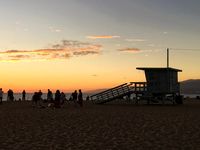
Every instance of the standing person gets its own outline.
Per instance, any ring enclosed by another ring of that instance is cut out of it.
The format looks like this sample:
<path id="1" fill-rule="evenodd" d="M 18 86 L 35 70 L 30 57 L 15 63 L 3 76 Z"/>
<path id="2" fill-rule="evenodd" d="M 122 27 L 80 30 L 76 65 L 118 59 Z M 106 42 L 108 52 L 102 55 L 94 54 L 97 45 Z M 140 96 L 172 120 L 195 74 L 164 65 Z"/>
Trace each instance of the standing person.
<path id="1" fill-rule="evenodd" d="M 78 96 L 77 91 L 76 89 L 72 94 L 72 99 L 74 102 L 75 106 L 77 106 L 77 94 Z"/>
<path id="2" fill-rule="evenodd" d="M 49 103 L 53 103 L 53 95 L 51 90 L 49 88 L 48 90 L 47 96 L 47 100 Z"/>
<path id="3" fill-rule="evenodd" d="M 32 97 L 32 104 L 33 106 L 37 106 L 38 96 L 38 92 L 34 92 L 34 93 Z"/>
<path id="4" fill-rule="evenodd" d="M 3 95 L 3 91 L 1 87 L 0 89 L 0 104 L 2 104 Z"/>
<path id="5" fill-rule="evenodd" d="M 14 95 L 12 94 L 14 94 L 12 90 L 10 88 L 7 93 L 7 101 L 14 101 Z"/>
<path id="6" fill-rule="evenodd" d="M 60 104 L 63 105 L 66 99 L 66 97 L 64 93 L 65 92 L 61 92 L 60 102 L 61 100 Z"/>
<path id="7" fill-rule="evenodd" d="M 83 106 L 83 97 L 81 89 L 79 89 L 78 98 L 78 102 L 81 107 Z"/>
<path id="8" fill-rule="evenodd" d="M 60 108 L 60 101 L 61 95 L 59 90 L 57 90 L 55 94 L 55 106 L 54 104 L 55 108 Z"/>
<path id="9" fill-rule="evenodd" d="M 14 101 L 14 93 L 12 89 L 10 92 L 10 100 L 13 101 Z"/>
<path id="10" fill-rule="evenodd" d="M 22 101 L 25 101 L 26 99 L 26 94 L 25 90 L 23 90 L 22 95 Z"/>
<path id="11" fill-rule="evenodd" d="M 40 89 L 38 93 L 37 91 L 38 102 L 39 100 L 39 105 L 42 106 L 41 102 L 42 100 L 42 96 L 43 94 L 41 90 Z"/>
<path id="12" fill-rule="evenodd" d="M 11 91 L 10 88 L 7 92 L 7 101 L 8 101 L 12 100 L 10 98 L 11 93 L 10 95 Z"/>
<path id="13" fill-rule="evenodd" d="M 40 89 L 38 93 L 39 101 L 42 101 L 42 96 L 43 94 L 41 90 Z"/>

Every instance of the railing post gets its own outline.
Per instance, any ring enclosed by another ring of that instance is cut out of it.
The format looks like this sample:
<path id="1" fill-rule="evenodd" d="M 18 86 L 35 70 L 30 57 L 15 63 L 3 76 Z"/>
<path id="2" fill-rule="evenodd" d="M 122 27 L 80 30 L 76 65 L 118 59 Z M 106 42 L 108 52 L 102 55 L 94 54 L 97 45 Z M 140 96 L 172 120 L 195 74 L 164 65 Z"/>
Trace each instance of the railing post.
<path id="1" fill-rule="evenodd" d="M 123 94 L 125 93 L 124 88 L 122 88 Z"/>
<path id="2" fill-rule="evenodd" d="M 114 97 L 113 89 L 112 91 L 111 89 L 112 95 Z"/>

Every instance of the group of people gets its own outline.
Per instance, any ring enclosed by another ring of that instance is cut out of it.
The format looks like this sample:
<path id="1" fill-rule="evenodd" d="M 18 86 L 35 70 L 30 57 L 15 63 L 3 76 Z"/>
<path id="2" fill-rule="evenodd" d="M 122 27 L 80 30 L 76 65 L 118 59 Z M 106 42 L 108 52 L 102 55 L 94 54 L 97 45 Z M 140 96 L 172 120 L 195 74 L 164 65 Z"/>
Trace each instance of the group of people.
<path id="1" fill-rule="evenodd" d="M 14 94 L 13 90 L 9 89 L 7 93 L 7 101 L 14 101 L 15 100 L 14 95 Z M 0 104 L 2 104 L 3 98 L 3 93 L 4 93 L 1 87 L 0 89 Z M 26 98 L 26 94 L 25 90 L 23 90 L 22 95 L 22 100 L 25 100 L 26 99 L 25 96 Z M 21 98 L 18 100 L 21 101 Z"/>
<path id="2" fill-rule="evenodd" d="M 40 103 L 42 99 L 42 96 L 43 94 L 41 90 L 37 91 L 39 92 L 34 92 L 33 96 L 32 97 L 32 103 L 36 105 L 38 104 L 38 101 L 41 106 L 41 104 Z"/>
<path id="3" fill-rule="evenodd" d="M 60 108 L 64 103 L 67 99 L 66 98 L 66 94 L 65 96 L 64 92 L 60 92 L 60 90 L 56 90 L 55 94 L 55 98 L 53 100 L 53 94 L 51 90 L 49 89 L 48 88 L 47 99 L 46 101 L 48 102 L 48 106 L 51 107 Z"/>
<path id="4" fill-rule="evenodd" d="M 66 98 L 66 94 L 65 96 L 64 92 L 60 92 L 60 90 L 56 90 L 54 98 L 53 99 L 53 94 L 51 90 L 49 88 L 47 94 L 47 99 L 45 100 L 42 99 L 42 94 L 41 89 L 39 92 L 35 92 L 32 97 L 32 100 L 33 104 L 38 105 L 42 107 L 41 105 L 41 101 L 47 102 L 48 103 L 48 107 L 53 107 L 58 108 L 62 107 L 62 106 L 67 99 Z M 82 89 L 80 89 L 78 94 L 76 89 L 71 95 L 70 100 L 73 100 L 75 104 L 75 105 L 79 104 L 81 108 L 83 105 L 83 95 L 81 90 Z"/>
<path id="5" fill-rule="evenodd" d="M 7 101 L 14 101 L 14 94 L 13 90 L 9 89 L 7 93 Z M 0 104 L 2 104 L 3 98 L 3 93 L 4 93 L 1 87 L 0 89 Z"/>
<path id="6" fill-rule="evenodd" d="M 32 97 L 32 103 L 35 107 L 36 106 L 38 105 L 42 107 L 42 102 L 46 102 L 48 103 L 48 107 L 51 107 L 60 108 L 64 103 L 67 99 L 66 98 L 66 94 L 65 96 L 64 92 L 60 92 L 60 90 L 56 90 L 54 98 L 52 91 L 49 89 L 48 88 L 47 97 L 48 98 L 44 99 L 42 97 L 43 94 L 41 90 L 37 91 L 39 92 L 34 92 L 33 96 Z M 80 90 L 79 88 L 78 93 L 76 89 L 71 95 L 69 100 L 70 102 L 70 100 L 74 102 L 75 106 L 77 106 L 77 104 L 81 107 L 83 107 L 83 95 L 81 89 Z M 7 100 L 10 101 L 14 101 L 14 93 L 10 88 L 7 93 Z M 24 102 L 26 99 L 26 92 L 27 91 L 23 90 L 22 95 L 22 100 L 20 97 L 19 101 L 23 100 Z M 3 91 L 1 87 L 0 89 L 0 104 L 2 103 L 3 95 Z"/>
<path id="7" fill-rule="evenodd" d="M 78 94 L 76 89 L 71 95 L 70 99 L 73 101 L 74 101 L 75 105 L 79 104 L 81 108 L 83 105 L 83 95 L 81 89 L 79 89 L 79 93 Z"/>

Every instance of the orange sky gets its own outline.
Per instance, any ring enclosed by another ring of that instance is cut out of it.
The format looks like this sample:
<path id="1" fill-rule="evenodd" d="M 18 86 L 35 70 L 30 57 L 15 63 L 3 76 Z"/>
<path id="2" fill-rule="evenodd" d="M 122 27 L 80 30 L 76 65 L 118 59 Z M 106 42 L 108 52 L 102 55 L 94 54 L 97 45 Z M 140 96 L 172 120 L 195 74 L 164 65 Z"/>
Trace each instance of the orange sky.
<path id="1" fill-rule="evenodd" d="M 144 75 L 143 71 L 136 70 L 136 67 L 166 67 L 166 48 L 170 47 L 170 66 L 176 68 L 184 70 L 179 75 L 179 80 L 196 79 L 200 78 L 199 60 L 200 52 L 199 40 L 200 36 L 199 32 L 200 16 L 199 1 L 194 0 L 170 1 L 166 1 L 162 0 L 158 1 L 138 0 L 139 1 L 123 0 L 96 1 L 94 0 L 69 0 L 65 1 L 49 0 L 43 0 L 39 2 L 34 0 L 23 0 L 17 1 L 7 0 L 5 1 L 0 1 L 0 30 L 0 67 L 1 71 L 0 80 L 0 86 L 5 92 L 10 88 L 16 92 L 20 92 L 24 89 L 31 92 L 41 89 L 45 92 L 49 88 L 54 90 L 59 89 L 65 91 L 72 91 L 80 88 L 84 91 L 112 87 L 126 82 L 139 81 L 145 81 Z"/>

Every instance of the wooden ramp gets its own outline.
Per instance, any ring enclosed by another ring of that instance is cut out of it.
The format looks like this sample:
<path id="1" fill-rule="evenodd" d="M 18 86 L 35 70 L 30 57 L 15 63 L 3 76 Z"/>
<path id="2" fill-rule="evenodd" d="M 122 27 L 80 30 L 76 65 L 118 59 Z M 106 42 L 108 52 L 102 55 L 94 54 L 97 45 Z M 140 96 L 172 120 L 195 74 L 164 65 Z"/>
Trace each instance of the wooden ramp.
<path id="1" fill-rule="evenodd" d="M 129 96 L 134 93 L 136 94 L 140 93 L 141 94 L 145 92 L 146 90 L 146 83 L 144 82 L 132 82 L 130 83 L 126 83 L 115 87 L 104 91 L 97 94 L 93 95 L 90 97 L 93 102 L 97 104 L 103 104 L 111 101 L 117 99 L 123 98 L 125 96 L 131 97 Z"/>

